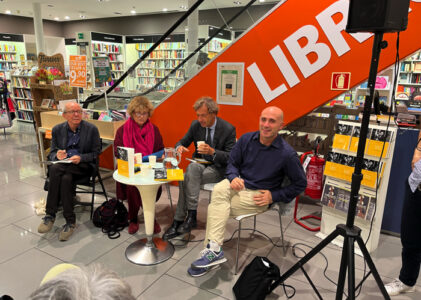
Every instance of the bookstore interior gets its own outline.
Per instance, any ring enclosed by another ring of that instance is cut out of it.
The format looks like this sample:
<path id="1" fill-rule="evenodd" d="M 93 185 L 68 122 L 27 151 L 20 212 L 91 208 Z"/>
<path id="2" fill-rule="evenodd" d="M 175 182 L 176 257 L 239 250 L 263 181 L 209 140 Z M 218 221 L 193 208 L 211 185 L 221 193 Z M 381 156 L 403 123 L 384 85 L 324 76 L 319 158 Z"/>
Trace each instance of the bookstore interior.
<path id="1" fill-rule="evenodd" d="M 161 104 L 246 33 L 258 19 L 262 17 L 280 1 L 268 1 L 267 8 L 250 10 L 257 18 L 239 24 L 237 29 L 230 26 L 221 27 L 227 20 L 209 13 L 194 26 L 184 23 L 162 40 L 163 35 L 175 19 L 165 19 L 165 28 L 137 34 L 133 31 L 107 33 L 95 19 L 74 20 L 76 32 L 68 33 L 63 16 L 53 22 L 54 14 L 44 20 L 50 26 L 61 26 L 65 36 L 45 37 L 46 52 L 37 52 L 33 30 L 26 32 L 0 32 L 0 126 L 1 144 L 22 131 L 34 136 L 36 164 L 40 171 L 36 175 L 43 181 L 47 173 L 47 156 L 51 142 L 52 128 L 63 121 L 62 110 L 68 102 L 80 102 L 83 107 L 82 118 L 97 126 L 105 149 L 112 145 L 118 128 L 128 119 L 126 109 L 131 99 L 138 95 L 146 95 L 155 107 Z M 409 175 L 408 170 L 417 138 L 421 112 L 421 49 L 401 59 L 396 70 L 394 64 L 378 73 L 375 85 L 376 90 L 374 112 L 371 116 L 362 171 L 364 177 L 361 183 L 355 221 L 370 253 L 377 253 L 379 263 L 384 257 L 378 251 L 380 245 L 388 245 L 382 233 L 399 236 L 401 203 L 397 203 L 406 188 L 401 184 L 389 184 Z M 324 160 L 321 188 L 316 207 L 311 199 L 303 202 L 303 213 L 317 212 L 322 221 L 313 225 L 320 226 L 316 237 L 323 238 L 345 219 L 349 206 L 352 177 L 358 145 L 363 107 L 369 88 L 364 81 L 349 89 L 343 89 L 349 79 L 345 73 L 331 79 L 342 93 L 305 115 L 286 125 L 279 133 L 297 151 L 304 165 L 309 163 L 308 157 L 317 152 Z M 158 286 L 169 284 L 167 289 L 176 288 L 178 279 L 184 283 L 186 278 L 176 279 L 180 271 L 177 266 L 172 270 L 148 271 L 143 275 L 147 283 L 137 288 L 135 279 L 120 268 L 117 273 L 128 280 L 138 295 L 144 294 L 144 298 L 161 295 Z M 118 167 L 118 176 L 131 177 L 152 172 L 142 164 L 142 156 L 138 157 L 129 148 L 117 159 L 104 153 L 104 159 L 109 161 L 100 166 L 105 178 L 115 184 L 109 171 Z M 207 299 L 219 294 L 224 299 L 232 298 L 230 290 L 238 277 L 228 280 L 230 288 L 224 284 L 220 291 L 203 281 L 186 281 L 195 287 L 179 297 L 193 297 L 197 293 Z M 151 178 L 163 182 L 183 180 L 183 173 L 165 165 L 177 166 L 180 161 L 166 149 L 162 156 L 169 157 Z M 113 246 L 106 245 L 107 251 L 100 252 L 107 258 L 74 259 L 73 253 L 53 261 L 87 264 L 94 261 L 109 263 L 112 258 Z M 0 268 L 13 260 L 13 254 L 0 251 Z M 172 265 L 185 264 L 183 250 L 176 250 Z M 0 18 L 7 18 L 17 24 L 21 18 L 33 20 L 27 16 L 11 16 L 0 11 Z M 245 243 L 257 243 L 251 251 L 252 255 L 268 252 L 256 252 L 263 242 L 246 238 Z M 171 193 L 178 195 L 178 185 L 167 185 L 168 199 L 172 207 Z M 297 293 L 300 285 L 312 293 L 304 278 L 295 279 Z M 26 228 L 24 217 L 9 222 L 19 228 Z M 398 275 L 380 268 L 386 281 Z M 155 12 L 146 18 L 154 20 L 155 25 L 161 22 L 160 15 Z M 8 291 L 1 283 L 5 276 L 0 270 L 0 296 Z M 57 252 L 41 245 L 39 249 L 54 257 Z M 3 244 L 1 229 L 7 218 L 0 215 L 0 244 Z M 294 224 L 293 218 L 290 226 L 297 226 L 292 235 L 306 230 Z M 193 28 L 197 43 L 188 43 Z M 187 247 L 195 255 L 199 248 L 195 244 Z M 136 240 L 122 234 L 126 240 L 125 247 Z M 116 18 L 107 17 L 104 22 L 112 22 L 118 28 Z M 308 230 L 303 236 L 304 240 L 313 239 Z M 133 12 L 127 18 L 143 18 Z M 397 269 L 400 262 L 398 257 L 392 262 Z M 398 250 L 399 238 L 391 243 Z M 116 190 L 106 185 L 111 196 Z M 278 290 L 278 296 L 283 297 L 288 293 Z M 0 186 L 10 181 L 0 178 Z M 295 203 L 294 219 L 297 212 L 298 197 Z M 136 272 L 132 265 L 122 267 Z M 334 245 L 341 245 L 341 241 L 334 240 Z M 327 299 L 333 294 L 326 291 Z M 182 109 L 192 109 L 190 104 Z M 166 209 L 162 214 L 171 214 Z M 52 247 L 61 248 L 60 243 Z M 1 0 L 0 9 L 5 6 Z"/>

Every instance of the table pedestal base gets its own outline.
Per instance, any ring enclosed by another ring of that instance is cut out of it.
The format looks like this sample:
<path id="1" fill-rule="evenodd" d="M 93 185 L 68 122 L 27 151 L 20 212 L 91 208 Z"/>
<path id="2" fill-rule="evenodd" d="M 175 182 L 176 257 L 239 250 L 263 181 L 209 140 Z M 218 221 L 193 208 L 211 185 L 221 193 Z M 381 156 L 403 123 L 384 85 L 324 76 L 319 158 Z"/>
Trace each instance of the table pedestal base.
<path id="1" fill-rule="evenodd" d="M 157 237 L 150 241 L 147 239 L 141 239 L 129 245 L 126 250 L 125 254 L 127 259 L 133 263 L 141 265 L 153 265 L 158 264 L 167 260 L 173 256 L 174 250 L 174 246 L 169 242 Z"/>

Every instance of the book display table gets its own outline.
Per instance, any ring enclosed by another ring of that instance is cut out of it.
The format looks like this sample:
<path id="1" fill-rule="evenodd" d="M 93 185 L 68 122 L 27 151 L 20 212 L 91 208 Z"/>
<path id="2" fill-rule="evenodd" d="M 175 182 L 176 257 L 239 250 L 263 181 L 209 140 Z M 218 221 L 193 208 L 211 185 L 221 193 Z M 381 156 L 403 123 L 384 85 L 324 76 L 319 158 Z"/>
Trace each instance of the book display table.
<path id="1" fill-rule="evenodd" d="M 118 169 L 113 173 L 113 178 L 117 181 L 124 184 L 136 186 L 140 193 L 142 200 L 145 225 L 145 229 L 147 237 L 146 239 L 141 239 L 129 245 L 126 250 L 125 254 L 127 259 L 133 263 L 141 265 L 154 265 L 165 261 L 172 257 L 174 251 L 174 247 L 170 242 L 165 241 L 158 237 L 153 237 L 155 210 L 155 202 L 157 192 L 160 186 L 169 181 L 157 181 L 153 179 L 153 171 L 151 176 L 142 176 L 141 174 L 137 174 L 133 177 L 129 178 L 118 174 Z M 162 164 L 158 163 L 155 165 L 162 168 Z"/>

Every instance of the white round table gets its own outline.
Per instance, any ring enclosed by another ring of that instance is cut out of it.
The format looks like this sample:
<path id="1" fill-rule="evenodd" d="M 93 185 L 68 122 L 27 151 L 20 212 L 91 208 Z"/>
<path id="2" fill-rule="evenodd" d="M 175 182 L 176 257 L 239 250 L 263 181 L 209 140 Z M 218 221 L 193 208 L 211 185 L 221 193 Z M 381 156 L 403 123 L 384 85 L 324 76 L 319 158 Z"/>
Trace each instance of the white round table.
<path id="1" fill-rule="evenodd" d="M 145 239 L 141 239 L 129 245 L 125 253 L 127 259 L 133 263 L 141 265 L 152 265 L 161 263 L 171 258 L 174 252 L 174 247 L 170 242 L 165 241 L 158 237 L 153 237 L 156 195 L 159 187 L 168 181 L 155 181 L 152 175 L 147 177 L 138 174 L 133 177 L 129 178 L 118 174 L 117 169 L 113 174 L 113 179 L 123 184 L 136 186 L 140 193 L 142 199 L 145 227 L 147 238 Z M 157 163 L 156 167 L 162 167 L 162 164 Z"/>

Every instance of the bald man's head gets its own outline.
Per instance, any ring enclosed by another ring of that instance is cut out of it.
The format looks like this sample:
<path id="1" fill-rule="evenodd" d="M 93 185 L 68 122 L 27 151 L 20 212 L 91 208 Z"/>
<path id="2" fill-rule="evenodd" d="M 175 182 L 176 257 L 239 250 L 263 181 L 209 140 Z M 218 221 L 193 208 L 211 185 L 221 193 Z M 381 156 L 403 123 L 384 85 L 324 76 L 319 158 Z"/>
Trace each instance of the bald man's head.
<path id="1" fill-rule="evenodd" d="M 277 136 L 279 131 L 283 126 L 283 111 L 279 108 L 275 106 L 270 106 L 262 110 L 260 118 L 260 124 L 259 128 L 260 134 L 260 142 L 265 145 L 270 145 Z"/>

